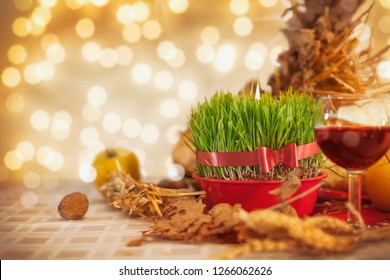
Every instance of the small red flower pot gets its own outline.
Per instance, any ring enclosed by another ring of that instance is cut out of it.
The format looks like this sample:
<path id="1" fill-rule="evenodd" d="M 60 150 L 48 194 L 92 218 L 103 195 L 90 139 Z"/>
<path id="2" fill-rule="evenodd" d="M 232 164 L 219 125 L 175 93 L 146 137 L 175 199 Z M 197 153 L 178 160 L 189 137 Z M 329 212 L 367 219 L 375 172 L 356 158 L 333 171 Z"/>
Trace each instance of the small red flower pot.
<path id="1" fill-rule="evenodd" d="M 194 174 L 193 173 L 193 178 L 198 180 L 202 188 L 206 193 L 206 203 L 209 208 L 219 203 L 227 203 L 231 205 L 240 204 L 247 211 L 251 211 L 257 209 L 265 209 L 280 203 L 275 195 L 269 194 L 270 191 L 278 187 L 283 181 L 279 180 L 266 181 L 258 180 L 222 180 L 200 177 Z M 314 209 L 318 194 L 318 189 L 291 203 L 291 205 L 297 212 L 300 217 L 310 214 Z M 321 174 L 320 176 L 313 178 L 301 179 L 302 185 L 291 197 L 293 197 L 309 189 L 327 177 L 327 174 Z"/>

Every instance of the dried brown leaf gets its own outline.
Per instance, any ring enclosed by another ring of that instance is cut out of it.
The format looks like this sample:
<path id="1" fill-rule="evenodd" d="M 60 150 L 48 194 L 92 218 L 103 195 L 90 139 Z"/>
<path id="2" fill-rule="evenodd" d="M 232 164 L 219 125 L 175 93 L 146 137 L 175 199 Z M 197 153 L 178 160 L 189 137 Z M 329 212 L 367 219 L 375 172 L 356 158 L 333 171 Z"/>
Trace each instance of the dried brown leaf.
<path id="1" fill-rule="evenodd" d="M 128 242 L 127 245 L 129 247 L 137 247 L 142 245 L 143 238 L 137 238 L 139 239 L 135 239 Z"/>
<path id="2" fill-rule="evenodd" d="M 300 177 L 301 177 L 303 173 L 303 169 L 301 168 L 296 168 L 287 174 L 286 178 L 280 185 L 280 186 L 270 191 L 269 190 L 269 194 L 275 195 L 279 201 L 283 201 L 288 198 L 292 196 L 301 186 L 301 182 Z"/>
<path id="3" fill-rule="evenodd" d="M 240 222 L 236 215 L 241 208 L 239 205 L 233 207 L 227 204 L 219 204 L 210 209 L 209 213 L 203 213 L 204 207 L 196 206 L 195 209 L 198 209 L 198 212 L 191 212 L 190 214 L 186 211 L 192 208 L 184 207 L 184 212 L 177 212 L 168 218 L 164 218 L 156 221 L 149 231 L 145 233 L 146 236 L 164 238 L 172 240 L 193 241 L 204 241 L 231 242 L 231 237 L 236 235 L 235 227 Z M 224 235 L 221 239 L 220 235 Z"/>
<path id="4" fill-rule="evenodd" d="M 171 199 L 168 204 L 167 204 L 163 210 L 163 217 L 165 218 L 169 218 L 175 215 L 181 215 L 185 216 L 190 219 L 204 213 L 205 211 L 206 206 L 203 202 L 201 198 L 189 197 L 183 197 L 179 198 Z"/>

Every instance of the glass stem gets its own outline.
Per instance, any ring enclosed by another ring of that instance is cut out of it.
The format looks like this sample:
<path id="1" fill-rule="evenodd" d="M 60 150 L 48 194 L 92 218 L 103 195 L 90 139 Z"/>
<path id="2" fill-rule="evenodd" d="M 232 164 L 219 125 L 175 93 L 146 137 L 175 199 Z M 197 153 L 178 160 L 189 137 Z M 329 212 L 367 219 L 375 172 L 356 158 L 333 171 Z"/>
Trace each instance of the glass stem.
<path id="1" fill-rule="evenodd" d="M 349 171 L 349 181 L 348 200 L 351 205 L 357 212 L 361 213 L 361 193 L 362 187 L 364 183 L 365 172 L 360 170 L 358 171 Z M 359 224 L 358 223 L 358 217 L 355 215 L 350 211 L 348 211 L 348 215 L 347 219 L 348 223 L 355 225 Z"/>

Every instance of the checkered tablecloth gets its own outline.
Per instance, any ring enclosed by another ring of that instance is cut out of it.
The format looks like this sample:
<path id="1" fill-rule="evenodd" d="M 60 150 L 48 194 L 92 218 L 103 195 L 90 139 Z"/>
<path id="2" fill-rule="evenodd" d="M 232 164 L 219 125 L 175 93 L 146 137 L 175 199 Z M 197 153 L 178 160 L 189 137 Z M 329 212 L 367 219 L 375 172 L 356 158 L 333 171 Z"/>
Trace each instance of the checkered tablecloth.
<path id="1" fill-rule="evenodd" d="M 144 230 L 148 229 L 151 224 L 143 220 L 132 218 L 123 212 L 110 206 L 92 185 L 71 183 L 61 185 L 55 188 L 40 188 L 32 190 L 19 185 L 0 186 L 0 259 L 37 259 L 41 260 L 58 259 L 86 259 L 91 260 L 100 259 L 104 260 L 121 259 L 153 260 L 158 259 L 208 259 L 225 249 L 226 245 L 212 244 L 193 244 L 163 241 L 148 242 L 138 247 L 128 247 L 127 242 L 139 238 Z M 59 216 L 57 209 L 58 204 L 65 195 L 78 190 L 88 196 L 90 204 L 88 212 L 82 220 L 66 220 Z M 385 241 L 359 247 L 349 254 L 326 256 L 318 256 L 314 258 L 341 259 L 390 259 L 390 241 Z M 243 256 L 248 259 L 310 259 L 314 257 L 290 252 L 271 252 Z"/>
<path id="2" fill-rule="evenodd" d="M 220 246 L 187 244 L 168 242 L 159 242 L 147 243 L 139 247 L 129 247 L 125 245 L 130 241 L 139 238 L 144 230 L 148 229 L 151 224 L 142 220 L 131 218 L 125 213 L 109 205 L 93 186 L 78 184 L 68 184 L 52 189 L 28 190 L 22 186 L 0 186 L 0 259 L 161 259 L 165 258 L 172 259 L 200 259 L 207 258 L 222 248 Z M 88 196 L 90 204 L 88 212 L 82 220 L 65 220 L 57 213 L 57 207 L 63 196 L 74 191 L 79 191 L 84 193 Z"/>

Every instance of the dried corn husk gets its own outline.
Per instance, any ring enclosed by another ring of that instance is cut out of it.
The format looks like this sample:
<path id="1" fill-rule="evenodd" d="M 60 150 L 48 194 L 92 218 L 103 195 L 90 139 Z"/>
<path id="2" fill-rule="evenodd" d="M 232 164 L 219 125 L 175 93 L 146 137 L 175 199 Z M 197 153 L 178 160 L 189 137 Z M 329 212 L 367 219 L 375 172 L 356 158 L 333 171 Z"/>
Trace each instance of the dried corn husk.
<path id="1" fill-rule="evenodd" d="M 112 175 L 108 183 L 104 187 L 106 190 L 106 196 L 113 206 L 129 212 L 129 215 L 136 214 L 143 218 L 151 220 L 160 217 L 162 217 L 164 208 L 170 205 L 172 198 L 188 200 L 188 199 L 195 200 L 195 196 L 203 195 L 204 191 L 195 192 L 191 192 L 185 189 L 171 189 L 158 187 L 153 183 L 138 182 L 128 174 L 123 172 L 119 172 Z"/>
<path id="2" fill-rule="evenodd" d="M 285 90 L 292 85 L 298 90 L 313 93 L 317 95 L 346 93 L 357 94 L 368 92 L 383 92 L 390 89 L 390 83 L 380 80 L 376 69 L 384 54 L 390 49 L 389 45 L 385 47 L 376 54 L 371 54 L 371 47 L 359 49 L 358 33 L 355 28 L 360 24 L 366 24 L 372 5 L 360 13 L 359 8 L 364 7 L 364 0 L 345 0 L 327 1 L 305 0 L 303 4 L 298 4 L 296 0 L 291 0 L 292 6 L 288 11 L 292 11 L 293 16 L 288 25 L 283 31 L 289 45 L 289 49 L 279 55 L 278 60 L 280 67 L 275 69 L 274 73 L 268 81 L 276 95 L 281 90 Z M 304 6 L 304 11 L 300 10 L 300 5 Z"/>

